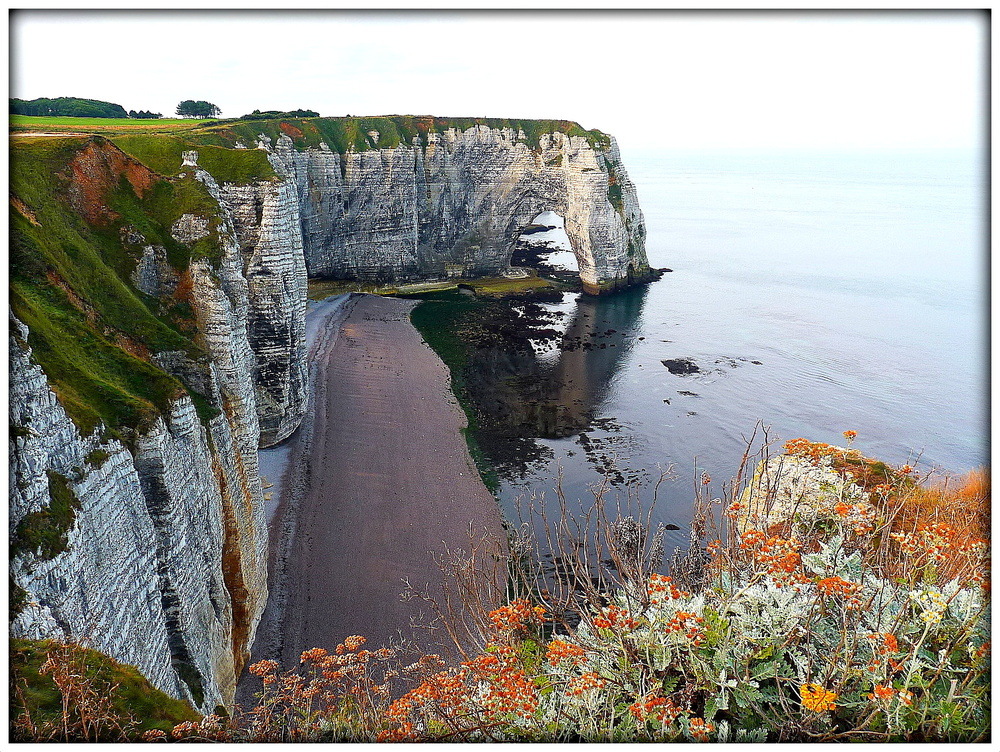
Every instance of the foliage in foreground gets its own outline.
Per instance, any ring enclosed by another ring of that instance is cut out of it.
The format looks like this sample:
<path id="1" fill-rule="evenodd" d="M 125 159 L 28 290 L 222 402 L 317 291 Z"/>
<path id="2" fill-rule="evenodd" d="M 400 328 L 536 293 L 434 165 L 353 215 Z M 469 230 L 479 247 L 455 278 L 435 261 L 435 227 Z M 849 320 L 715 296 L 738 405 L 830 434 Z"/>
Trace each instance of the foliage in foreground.
<path id="1" fill-rule="evenodd" d="M 700 591 L 688 593 L 670 578 L 655 574 L 622 587 L 600 608 L 581 609 L 579 626 L 546 639 L 542 637 L 546 617 L 524 599 L 490 613 L 495 628 L 484 653 L 458 668 L 440 672 L 391 705 L 386 716 L 396 725 L 380 734 L 382 739 L 657 741 L 975 741 L 989 736 L 989 604 L 985 542 L 945 522 L 927 522 L 910 527 L 914 498 L 927 513 L 927 490 L 918 490 L 905 469 L 889 472 L 877 490 L 862 491 L 848 471 L 844 483 L 824 489 L 829 504 L 804 503 L 778 522 L 770 515 L 773 498 L 755 500 L 745 494 L 725 507 L 730 520 L 726 538 L 711 542 Z M 617 521 L 616 558 L 640 563 L 648 552 L 639 528 Z M 815 459 L 797 453 L 804 445 L 792 443 L 784 461 L 831 468 L 853 450 L 837 450 Z M 741 514 L 743 504 L 752 504 L 756 512 Z M 958 498 L 959 494 L 940 493 L 941 501 Z"/>
<path id="2" fill-rule="evenodd" d="M 597 516 L 598 561 L 614 561 L 616 588 L 604 589 L 584 555 L 553 569 L 533 571 L 534 586 L 500 607 L 484 607 L 477 628 L 453 622 L 462 609 L 438 608 L 451 634 L 482 635 L 481 647 L 451 667 L 432 654 L 406 665 L 397 649 L 366 650 L 364 637 L 352 636 L 332 650 L 307 650 L 298 669 L 282 672 L 275 661 L 263 661 L 250 668 L 264 683 L 257 707 L 228 719 L 213 716 L 146 733 L 143 738 L 236 741 L 983 741 L 990 736 L 990 675 L 988 547 L 979 537 L 988 534 L 989 481 L 984 472 L 971 474 L 957 489 L 914 482 L 912 467 L 891 468 L 850 450 L 797 440 L 777 459 L 793 477 L 810 476 L 810 490 L 788 495 L 788 484 L 761 485 L 770 465 L 765 461 L 752 479 L 709 499 L 710 478 L 702 478 L 698 535 L 716 530 L 709 511 L 720 508 L 728 521 L 719 537 L 674 560 L 674 578 L 654 572 L 662 553 L 662 536 L 631 516 Z M 553 526 L 565 540 L 547 539 L 548 551 L 566 552 L 582 539 L 563 519 Z M 523 564 L 526 548 L 511 548 Z M 461 604 L 470 611 L 478 596 Z"/>
<path id="3" fill-rule="evenodd" d="M 200 717 L 186 702 L 169 697 L 155 688 L 133 667 L 120 664 L 97 651 L 53 641 L 13 640 L 10 645 L 11 723 L 11 741 L 126 741 L 152 730 L 169 731 L 179 723 L 197 721 Z"/>

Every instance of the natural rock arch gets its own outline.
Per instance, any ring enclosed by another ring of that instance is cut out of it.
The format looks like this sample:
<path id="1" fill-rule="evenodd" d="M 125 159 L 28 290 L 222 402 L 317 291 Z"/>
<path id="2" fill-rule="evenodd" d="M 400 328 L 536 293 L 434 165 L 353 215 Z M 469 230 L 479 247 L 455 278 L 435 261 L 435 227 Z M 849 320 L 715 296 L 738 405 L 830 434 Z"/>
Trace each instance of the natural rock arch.
<path id="1" fill-rule="evenodd" d="M 645 226 L 634 187 L 623 167 L 613 138 L 601 147 L 583 137 L 557 132 L 541 134 L 535 147 L 525 142 L 523 132 L 477 124 L 463 131 L 455 128 L 413 139 L 413 144 L 361 152 L 296 151 L 287 137 L 280 138 L 274 151 L 298 184 L 304 248 L 311 275 L 339 278 L 385 278 L 387 274 L 397 281 L 447 276 L 457 269 L 465 277 L 492 275 L 504 271 L 520 232 L 542 211 L 554 211 L 564 218 L 564 228 L 579 262 L 581 280 L 586 292 L 596 294 L 628 285 L 628 266 L 633 268 L 632 282 L 641 282 L 651 274 L 645 252 Z"/>

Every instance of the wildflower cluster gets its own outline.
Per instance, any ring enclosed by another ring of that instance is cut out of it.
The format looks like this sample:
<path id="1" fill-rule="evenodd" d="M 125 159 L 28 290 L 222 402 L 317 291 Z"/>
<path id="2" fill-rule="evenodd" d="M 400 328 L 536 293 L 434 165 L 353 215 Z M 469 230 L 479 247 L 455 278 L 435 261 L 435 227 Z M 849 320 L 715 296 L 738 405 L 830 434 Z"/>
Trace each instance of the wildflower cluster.
<path id="1" fill-rule="evenodd" d="M 260 678 L 263 688 L 258 705 L 240 718 L 240 738 L 249 741 L 314 741 L 329 737 L 344 737 L 377 727 L 381 722 L 381 715 L 389 700 L 391 680 L 399 674 L 387 665 L 397 654 L 391 648 L 363 649 L 367 638 L 355 634 L 347 638 L 331 652 L 323 648 L 314 648 L 301 653 L 299 670 L 280 673 L 278 661 L 262 660 L 248 667 L 249 673 Z"/>
<path id="2" fill-rule="evenodd" d="M 855 503 L 839 502 L 834 505 L 833 510 L 845 528 L 857 536 L 865 535 L 874 531 L 877 522 L 876 511 L 871 504 L 861 502 Z"/>
<path id="3" fill-rule="evenodd" d="M 801 550 L 801 542 L 793 538 L 787 539 L 776 536 L 768 536 L 760 530 L 748 530 L 743 535 L 739 546 L 741 550 L 749 551 L 756 562 L 764 567 L 764 571 L 773 578 L 778 586 L 800 580 Z"/>
<path id="4" fill-rule="evenodd" d="M 665 630 L 667 634 L 682 633 L 692 647 L 698 647 L 702 642 L 704 635 L 704 631 L 702 626 L 704 622 L 704 618 L 693 613 L 683 611 L 679 611 L 666 623 Z"/>
<path id="5" fill-rule="evenodd" d="M 552 667 L 559 665 L 563 661 L 568 661 L 574 664 L 578 663 L 585 657 L 586 652 L 583 648 L 555 637 L 549 644 L 547 650 L 547 660 Z"/>
<path id="6" fill-rule="evenodd" d="M 530 625 L 540 623 L 545 615 L 544 609 L 538 606 L 534 606 L 526 599 L 518 599 L 505 606 L 490 612 L 489 617 L 494 629 L 500 632 L 513 632 L 524 629 Z"/>
<path id="7" fill-rule="evenodd" d="M 579 696 L 590 690 L 600 689 L 604 687 L 606 683 L 596 672 L 588 672 L 568 682 L 567 692 L 571 695 Z"/>
<path id="8" fill-rule="evenodd" d="M 689 597 L 690 593 L 677 588 L 670 577 L 657 574 L 653 574 L 649 579 L 647 586 L 647 592 L 652 602 L 657 603 L 662 601 Z"/>
<path id="9" fill-rule="evenodd" d="M 860 608 L 862 604 L 861 600 L 858 596 L 862 589 L 861 585 L 857 583 L 845 580 L 837 575 L 820 579 L 816 583 L 816 587 L 820 594 L 825 598 L 830 598 L 838 596 L 845 597 L 847 608 Z"/>
<path id="10" fill-rule="evenodd" d="M 695 741 L 701 742 L 705 742 L 709 741 L 710 736 L 715 730 L 714 724 L 697 717 L 692 717 L 688 722 L 688 729 L 691 736 Z"/>
<path id="11" fill-rule="evenodd" d="M 544 618 L 544 610 L 522 598 L 487 614 L 494 633 L 482 654 L 461 663 L 459 668 L 441 671 L 426 679 L 418 686 L 392 702 L 385 713 L 386 728 L 378 735 L 378 741 L 412 741 L 434 738 L 446 728 L 449 738 L 472 739 L 492 739 L 495 730 L 532 716 L 538 708 L 539 687 L 526 672 L 520 655 L 511 638 L 512 633 L 521 632 Z M 554 666 L 565 660 L 573 664 L 583 657 L 582 648 L 556 640 L 548 649 L 548 659 Z"/>
<path id="12" fill-rule="evenodd" d="M 613 604 L 611 604 L 601 611 L 593 620 L 595 627 L 602 629 L 625 631 L 631 631 L 637 628 L 639 623 L 627 610 Z"/>
<path id="13" fill-rule="evenodd" d="M 668 726 L 676 720 L 683 710 L 669 698 L 655 695 L 648 695 L 633 702 L 629 707 L 629 711 L 638 723 L 644 723 L 654 720 L 662 726 Z"/>

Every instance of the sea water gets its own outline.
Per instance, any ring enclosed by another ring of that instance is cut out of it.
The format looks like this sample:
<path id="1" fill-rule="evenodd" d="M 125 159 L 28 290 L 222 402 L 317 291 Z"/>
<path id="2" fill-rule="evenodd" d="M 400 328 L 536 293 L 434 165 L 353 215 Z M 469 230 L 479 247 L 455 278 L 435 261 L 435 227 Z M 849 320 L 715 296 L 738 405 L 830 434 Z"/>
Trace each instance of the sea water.
<path id="1" fill-rule="evenodd" d="M 892 463 L 960 472 L 988 463 L 988 295 L 987 186 L 982 155 L 968 151 L 748 152 L 635 152 L 625 149 L 622 158 L 636 187 L 647 225 L 647 253 L 652 266 L 673 269 L 652 285 L 596 300 L 570 296 L 558 307 L 578 330 L 607 346 L 582 353 L 559 353 L 566 390 L 566 409 L 583 404 L 594 418 L 580 430 L 555 438 L 535 437 L 531 461 L 517 473 L 501 474 L 501 498 L 508 516 L 515 516 L 518 496 L 552 488 L 559 475 L 569 500 L 588 498 L 588 488 L 610 473 L 617 478 L 616 494 L 630 481 L 652 480 L 658 469 L 672 466 L 679 480 L 661 489 L 658 519 L 683 526 L 690 518 L 694 485 L 703 470 L 717 483 L 735 473 L 748 437 L 760 421 L 778 443 L 795 437 L 842 445 L 845 429 L 859 433 L 854 445 L 865 454 Z M 674 375 L 661 361 L 690 358 L 699 372 Z"/>

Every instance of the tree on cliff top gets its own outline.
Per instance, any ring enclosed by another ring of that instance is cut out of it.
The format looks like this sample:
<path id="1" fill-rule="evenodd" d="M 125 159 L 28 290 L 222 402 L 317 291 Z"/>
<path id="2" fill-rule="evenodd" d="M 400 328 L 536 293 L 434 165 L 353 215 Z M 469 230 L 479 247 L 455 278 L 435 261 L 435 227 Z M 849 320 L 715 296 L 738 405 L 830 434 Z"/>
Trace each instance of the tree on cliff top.
<path id="1" fill-rule="evenodd" d="M 221 114 L 221 110 L 214 104 L 209 102 L 204 101 L 184 100 L 178 104 L 175 113 L 182 117 L 208 118 L 217 117 Z"/>

